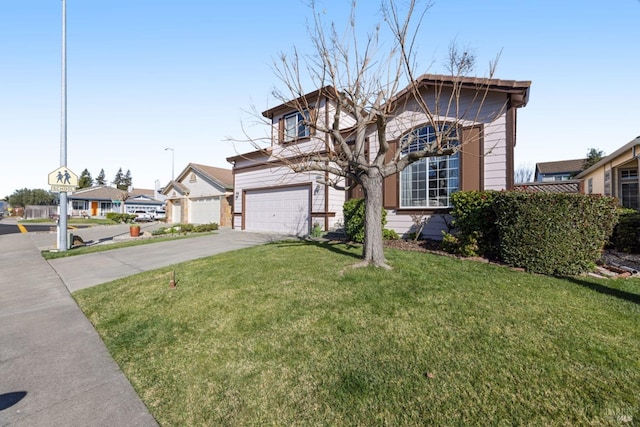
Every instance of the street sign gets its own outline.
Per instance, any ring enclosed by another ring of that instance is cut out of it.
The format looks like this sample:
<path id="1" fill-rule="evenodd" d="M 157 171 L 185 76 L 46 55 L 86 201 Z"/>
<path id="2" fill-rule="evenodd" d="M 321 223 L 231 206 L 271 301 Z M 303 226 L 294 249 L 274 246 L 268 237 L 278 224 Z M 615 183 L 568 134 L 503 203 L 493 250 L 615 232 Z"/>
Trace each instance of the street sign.
<path id="1" fill-rule="evenodd" d="M 71 192 L 75 190 L 78 186 L 79 181 L 78 176 L 66 167 L 61 167 L 51 172 L 48 176 L 48 183 L 51 187 L 50 191 L 55 192 Z"/>

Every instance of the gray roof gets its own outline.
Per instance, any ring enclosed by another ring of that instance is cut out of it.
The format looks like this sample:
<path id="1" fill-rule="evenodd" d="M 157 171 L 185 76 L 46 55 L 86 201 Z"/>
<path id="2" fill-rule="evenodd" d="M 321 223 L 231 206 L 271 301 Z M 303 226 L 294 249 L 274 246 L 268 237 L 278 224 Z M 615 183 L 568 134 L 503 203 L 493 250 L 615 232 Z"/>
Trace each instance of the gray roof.
<path id="1" fill-rule="evenodd" d="M 541 162 L 536 164 L 536 172 L 544 174 L 574 173 L 579 172 L 583 170 L 583 166 L 586 159 L 574 159 L 570 160 L 566 160 L 547 162 Z"/>
<path id="2" fill-rule="evenodd" d="M 126 194 L 127 192 L 114 187 L 106 186 L 95 186 L 78 190 L 69 195 L 68 198 L 74 200 L 121 200 L 124 191 Z M 155 190 L 133 188 L 127 195 L 128 199 L 141 196 L 145 196 L 153 200 L 156 198 L 154 196 Z"/>

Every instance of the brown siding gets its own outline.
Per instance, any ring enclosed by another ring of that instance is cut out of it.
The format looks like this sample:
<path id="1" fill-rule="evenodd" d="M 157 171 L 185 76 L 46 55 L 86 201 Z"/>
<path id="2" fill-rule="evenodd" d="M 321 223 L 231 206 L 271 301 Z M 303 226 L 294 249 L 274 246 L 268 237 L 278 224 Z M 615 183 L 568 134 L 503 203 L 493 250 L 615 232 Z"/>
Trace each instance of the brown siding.
<path id="1" fill-rule="evenodd" d="M 483 189 L 483 152 L 482 129 L 479 125 L 462 129 L 462 138 L 461 143 L 463 144 L 460 153 L 460 190 L 465 191 L 479 191 Z"/>
<path id="2" fill-rule="evenodd" d="M 395 209 L 399 207 L 399 199 L 398 195 L 399 181 L 399 174 L 396 173 L 384 179 L 383 186 L 383 206 L 387 209 Z M 385 159 L 385 163 L 391 161 L 397 150 L 398 142 L 394 141 L 389 143 L 389 150 L 386 154 Z"/>

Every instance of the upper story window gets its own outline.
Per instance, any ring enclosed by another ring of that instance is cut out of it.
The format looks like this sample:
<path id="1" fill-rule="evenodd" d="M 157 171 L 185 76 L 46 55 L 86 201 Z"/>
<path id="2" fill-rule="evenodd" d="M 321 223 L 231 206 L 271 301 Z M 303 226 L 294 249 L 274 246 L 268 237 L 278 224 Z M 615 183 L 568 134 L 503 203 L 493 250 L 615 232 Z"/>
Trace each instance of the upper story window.
<path id="1" fill-rule="evenodd" d="M 299 112 L 294 113 L 284 116 L 283 120 L 284 124 L 283 137 L 283 142 L 289 142 L 301 138 L 310 137 L 310 129 L 306 122 L 308 122 L 310 116 L 308 111 L 304 111 L 304 115 Z"/>
<path id="2" fill-rule="evenodd" d="M 427 157 L 413 163 L 404 169 L 400 175 L 400 208 L 450 207 L 450 194 L 459 190 L 459 153 L 447 156 Z M 404 136 L 401 143 L 404 148 L 402 152 L 405 155 L 411 152 L 421 151 L 436 140 L 436 131 L 431 125 L 416 129 Z M 449 137 L 445 144 L 456 147 L 459 143 L 456 129 L 449 129 L 447 125 L 442 125 L 442 131 L 449 131 Z"/>

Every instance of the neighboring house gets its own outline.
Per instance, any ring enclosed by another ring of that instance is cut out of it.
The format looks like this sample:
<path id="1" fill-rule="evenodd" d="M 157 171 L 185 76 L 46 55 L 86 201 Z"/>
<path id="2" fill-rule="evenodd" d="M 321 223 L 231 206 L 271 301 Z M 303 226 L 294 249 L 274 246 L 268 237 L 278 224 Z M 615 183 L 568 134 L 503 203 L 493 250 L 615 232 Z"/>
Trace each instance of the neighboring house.
<path id="1" fill-rule="evenodd" d="M 583 180 L 583 192 L 587 194 L 601 194 L 615 197 L 619 200 L 620 206 L 640 210 L 640 178 L 639 174 L 640 164 L 640 137 L 638 137 L 579 174 L 577 178 Z"/>
<path id="2" fill-rule="evenodd" d="M 163 189 L 162 193 L 166 198 L 166 205 L 167 223 L 182 223 L 201 224 L 216 223 L 222 226 L 231 226 L 231 212 L 233 204 L 233 179 L 231 170 L 193 163 L 189 163 L 181 173 Z"/>
<path id="3" fill-rule="evenodd" d="M 427 225 L 423 230 L 423 236 L 438 239 L 442 237 L 441 230 L 446 229 L 445 219 L 450 207 L 450 194 L 462 190 L 503 190 L 513 188 L 513 161 L 516 142 L 516 110 L 526 105 L 529 95 L 530 81 L 489 80 L 486 101 L 479 114 L 469 114 L 477 119 L 459 130 L 458 137 L 463 146 L 461 151 L 451 156 L 432 157 L 420 160 L 384 181 L 383 204 L 387 212 L 387 227 L 401 234 L 411 232 L 415 215 L 427 218 Z M 233 164 L 234 182 L 234 228 L 251 231 L 262 231 L 306 235 L 317 222 L 325 231 L 342 227 L 344 202 L 350 197 L 362 197 L 362 192 L 357 189 L 346 193 L 326 185 L 324 172 L 295 173 L 286 165 L 294 164 L 306 155 L 323 150 L 329 143 L 329 135 L 317 135 L 305 125 L 303 117 L 288 102 L 261 113 L 272 122 L 272 142 L 269 148 L 227 158 Z M 404 90 L 392 99 L 397 105 L 394 116 L 389 118 L 386 138 L 391 147 L 390 155 L 395 153 L 399 140 L 415 134 L 420 138 L 431 131 L 426 116 L 407 101 L 410 91 Z M 455 84 L 461 84 L 467 98 L 459 100 L 461 104 L 472 105 L 478 85 L 487 81 L 473 78 L 454 81 L 450 76 L 424 75 L 417 79 L 425 102 L 432 103 L 435 91 L 447 91 Z M 327 87 L 300 97 L 311 107 L 308 115 L 324 121 L 329 129 L 335 112 L 334 89 Z M 376 128 L 367 129 L 370 153 L 377 152 Z M 348 127 L 355 122 L 343 111 L 341 124 Z M 481 120 L 499 111 L 497 120 Z M 445 124 L 454 118 L 438 117 Z"/>
<path id="4" fill-rule="evenodd" d="M 585 159 L 574 159 L 572 160 L 567 160 L 536 163 L 535 172 L 535 181 L 538 182 L 561 181 L 573 180 L 579 172 L 580 173 L 584 168 Z"/>
<path id="5" fill-rule="evenodd" d="M 111 212 L 120 213 L 131 213 L 137 210 L 144 210 L 151 213 L 157 209 L 161 209 L 163 205 L 163 201 L 154 198 L 155 191 L 152 189 L 143 189 L 133 188 L 129 190 L 121 190 L 117 188 L 109 186 L 95 186 L 88 188 L 81 189 L 68 194 L 68 213 L 73 217 L 105 217 L 107 213 Z"/>

